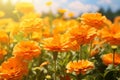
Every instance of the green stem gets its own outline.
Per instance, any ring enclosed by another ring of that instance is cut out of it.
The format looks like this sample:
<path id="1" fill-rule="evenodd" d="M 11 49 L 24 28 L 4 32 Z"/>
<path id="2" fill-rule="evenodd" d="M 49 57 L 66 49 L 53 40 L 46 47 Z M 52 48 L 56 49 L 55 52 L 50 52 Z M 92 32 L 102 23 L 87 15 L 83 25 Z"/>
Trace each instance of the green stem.
<path id="1" fill-rule="evenodd" d="M 115 59 L 115 50 L 113 50 L 113 65 L 114 67 Z"/>
<path id="2" fill-rule="evenodd" d="M 79 59 L 82 60 L 82 45 L 80 45 L 80 52 L 79 50 L 80 54 L 79 55 Z"/>
<path id="3" fill-rule="evenodd" d="M 54 72 L 54 80 L 57 80 L 57 73 L 56 75 L 57 69 L 57 58 L 58 52 L 53 52 L 53 54 L 54 66 L 55 71 Z"/>
<path id="4" fill-rule="evenodd" d="M 113 66 L 114 68 L 115 60 L 115 53 L 117 49 L 117 46 L 112 46 L 113 54 L 113 64 L 112 62 Z"/>
<path id="5" fill-rule="evenodd" d="M 51 9 L 50 7 L 49 18 L 50 28 L 50 32 L 52 35 L 53 28 L 52 24 L 53 18 Z"/>
<path id="6" fill-rule="evenodd" d="M 89 58 L 92 50 L 92 41 L 90 41 L 90 48 L 88 56 Z"/>
<path id="7" fill-rule="evenodd" d="M 80 74 L 79 73 L 76 77 L 77 80 L 78 80 L 82 79 L 82 75 Z"/>
<path id="8" fill-rule="evenodd" d="M 56 80 L 56 75 L 57 67 L 56 60 L 54 60 L 55 67 L 55 71 L 54 80 Z"/>

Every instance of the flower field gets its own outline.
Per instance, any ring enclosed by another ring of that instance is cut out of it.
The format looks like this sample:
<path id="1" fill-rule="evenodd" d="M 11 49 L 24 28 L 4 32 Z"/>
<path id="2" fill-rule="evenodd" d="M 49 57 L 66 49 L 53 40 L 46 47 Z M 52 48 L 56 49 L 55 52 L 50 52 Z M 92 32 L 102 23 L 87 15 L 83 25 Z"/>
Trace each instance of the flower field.
<path id="1" fill-rule="evenodd" d="M 34 10 L 34 6 L 30 3 L 22 2 L 24 3 L 20 3 L 16 4 L 15 9 L 13 12 L 14 16 L 18 16 L 16 22 L 12 17 L 10 18 L 4 18 L 5 12 L 1 11 L 0 12 L 0 80 L 120 80 L 120 24 L 120 16 L 115 17 L 113 22 L 108 19 L 107 18 L 107 17 L 98 12 L 94 13 L 84 13 L 80 16 L 76 18 L 74 18 L 74 14 L 72 12 L 68 14 L 69 18 L 65 18 L 63 14 L 67 11 L 64 9 L 60 9 L 58 10 L 58 14 L 57 16 L 53 16 L 51 10 L 49 14 L 50 15 L 43 16 L 39 14 Z M 52 4 L 51 2 L 47 2 L 46 4 L 49 8 Z"/>

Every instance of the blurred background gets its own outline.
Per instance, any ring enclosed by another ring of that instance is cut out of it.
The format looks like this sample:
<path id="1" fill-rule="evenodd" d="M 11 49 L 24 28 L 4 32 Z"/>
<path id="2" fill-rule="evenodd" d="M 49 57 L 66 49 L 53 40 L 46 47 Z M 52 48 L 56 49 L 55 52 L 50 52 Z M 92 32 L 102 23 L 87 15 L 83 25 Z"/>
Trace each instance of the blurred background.
<path id="1" fill-rule="evenodd" d="M 53 16 L 57 16 L 58 12 L 58 9 L 64 9 L 66 10 L 64 16 L 65 14 L 66 19 L 67 18 L 67 14 L 71 12 L 72 14 L 73 12 L 74 18 L 75 18 L 79 16 L 83 13 L 88 12 L 99 12 L 106 16 L 109 19 L 113 21 L 114 17 L 119 16 L 120 14 L 120 0 L 0 0 L 0 11 L 4 11 L 5 12 L 5 16 L 3 17 L 7 18 L 11 17 L 15 19 L 15 17 L 13 13 L 13 12 L 15 8 L 16 3 L 21 2 L 29 2 L 33 4 L 35 8 L 36 12 L 40 13 L 42 16 L 49 15 L 49 11 L 51 11 Z M 46 2 L 51 2 L 51 5 L 50 6 L 46 5 Z"/>

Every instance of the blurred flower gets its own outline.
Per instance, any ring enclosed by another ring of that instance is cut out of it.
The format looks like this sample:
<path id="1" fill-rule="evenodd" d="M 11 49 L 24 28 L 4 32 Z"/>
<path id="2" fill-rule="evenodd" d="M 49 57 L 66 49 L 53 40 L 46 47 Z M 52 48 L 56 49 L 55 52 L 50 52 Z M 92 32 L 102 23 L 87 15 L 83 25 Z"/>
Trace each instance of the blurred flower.
<path id="1" fill-rule="evenodd" d="M 51 29 L 50 22 L 49 23 L 50 19 L 49 17 L 45 17 L 44 19 L 43 17 L 43 23 L 44 25 L 42 29 L 42 36 L 45 38 L 53 36 L 52 27 Z M 53 24 L 52 23 L 52 25 L 53 25 Z"/>
<path id="2" fill-rule="evenodd" d="M 45 38 L 52 37 L 53 35 L 54 34 L 50 32 L 50 27 L 44 27 L 43 29 L 42 36 Z"/>
<path id="3" fill-rule="evenodd" d="M 36 19 L 32 18 L 30 19 L 26 19 L 22 20 L 21 24 L 20 22 L 20 27 L 21 31 L 22 31 L 26 34 L 28 35 L 32 33 L 33 32 L 39 32 L 37 33 L 41 32 L 43 25 L 42 19 L 38 18 L 34 18 Z"/>
<path id="4" fill-rule="evenodd" d="M 79 25 L 79 22 L 78 21 L 74 19 L 71 19 L 66 22 L 66 26 L 68 29 L 67 30 Z"/>
<path id="5" fill-rule="evenodd" d="M 11 57 L 13 58 L 9 58 L 7 61 L 3 62 L 1 66 L 0 67 L 0 80 L 21 80 L 23 76 L 27 74 L 28 72 L 27 64 L 24 62 L 18 59 L 19 58 Z"/>
<path id="6" fill-rule="evenodd" d="M 91 51 L 90 55 L 91 57 L 94 56 L 99 53 L 99 50 L 98 49 L 94 49 L 92 50 Z"/>
<path id="7" fill-rule="evenodd" d="M 104 27 L 100 32 L 100 34 L 101 38 L 112 45 L 119 45 L 120 43 L 120 26 L 115 24 L 112 24 L 112 25 L 108 27 Z"/>
<path id="8" fill-rule="evenodd" d="M 65 20 L 61 19 L 57 19 L 53 20 L 53 22 L 54 29 L 53 30 L 53 34 L 62 34 L 66 32 L 67 31 L 67 27 L 69 27 L 65 25 L 67 24 Z"/>
<path id="9" fill-rule="evenodd" d="M 32 60 L 34 58 L 39 56 L 41 52 L 40 48 L 37 43 L 38 42 L 30 41 L 21 41 L 23 42 L 19 42 L 18 45 L 17 43 L 13 49 L 13 55 L 24 60 Z"/>
<path id="10" fill-rule="evenodd" d="M 2 11 L 0 11 L 0 18 L 4 16 L 6 14 Z"/>
<path id="11" fill-rule="evenodd" d="M 7 33 L 5 31 L 1 30 L 0 31 L 0 35 L 1 33 L 0 38 L 0 43 L 9 43 L 9 37 Z"/>
<path id="12" fill-rule="evenodd" d="M 86 44 L 93 40 L 96 36 L 97 34 L 96 29 L 92 27 L 90 27 L 86 25 L 81 25 L 79 26 L 74 26 L 76 27 L 72 28 L 69 30 L 70 36 L 71 41 L 72 41 L 76 40 L 79 45 L 82 44 Z"/>
<path id="13" fill-rule="evenodd" d="M 106 26 L 110 27 L 108 26 L 112 25 L 112 21 L 108 19 L 106 19 L 104 20 L 105 26 Z M 103 27 L 104 27 L 104 26 L 103 25 Z"/>
<path id="14" fill-rule="evenodd" d="M 48 6 L 51 6 L 52 5 L 52 1 L 50 1 L 46 2 L 47 7 Z"/>
<path id="15" fill-rule="evenodd" d="M 33 32 L 31 36 L 31 38 L 32 40 L 40 42 L 42 37 L 42 33 L 41 32 L 37 33 L 39 32 Z"/>
<path id="16" fill-rule="evenodd" d="M 6 25 L 13 21 L 12 18 L 4 18 L 0 19 L 0 28 L 2 29 L 1 27 L 3 26 L 3 30 L 6 26 L 4 25 Z"/>
<path id="17" fill-rule="evenodd" d="M 3 56 L 7 54 L 7 51 L 4 49 L 0 49 L 0 60 L 1 60 L 5 57 Z"/>
<path id="18" fill-rule="evenodd" d="M 114 18 L 114 24 L 120 25 L 120 16 L 118 16 Z"/>
<path id="19" fill-rule="evenodd" d="M 62 14 L 63 14 L 68 10 L 64 9 L 58 9 L 58 12 Z"/>
<path id="20" fill-rule="evenodd" d="M 102 56 L 102 60 L 105 65 L 113 64 L 113 57 L 113 53 L 107 53 L 109 54 L 105 54 Z M 120 54 L 119 53 L 115 53 L 114 56 L 115 54 L 114 59 L 114 65 L 116 65 L 120 64 Z"/>
<path id="21" fill-rule="evenodd" d="M 20 2 L 22 3 L 17 3 L 15 7 L 16 9 L 17 10 L 22 13 L 25 14 L 27 14 L 34 11 L 34 7 L 32 3 L 24 2 Z"/>
<path id="22" fill-rule="evenodd" d="M 17 26 L 18 28 L 18 22 L 12 21 L 10 21 L 4 28 L 4 30 L 8 33 L 10 33 L 13 29 L 13 28 Z"/>
<path id="23" fill-rule="evenodd" d="M 50 75 L 46 75 L 46 79 L 49 79 L 47 80 L 51 79 L 51 76 Z"/>
<path id="24" fill-rule="evenodd" d="M 12 23 L 11 27 L 10 25 L 8 29 L 9 31 L 10 29 L 10 42 L 13 43 L 11 42 L 16 42 L 15 36 L 19 34 L 20 32 L 20 28 L 18 23 Z"/>
<path id="25" fill-rule="evenodd" d="M 73 12 L 69 12 L 68 15 L 70 18 L 74 17 L 74 13 Z"/>
<path id="26" fill-rule="evenodd" d="M 92 27 L 94 27 L 98 29 L 102 28 L 104 24 L 104 20 L 106 20 L 106 17 L 105 16 L 101 16 L 103 15 L 99 13 L 84 13 L 83 15 L 82 13 L 81 19 L 83 24 L 86 24 Z"/>
<path id="27" fill-rule="evenodd" d="M 33 19 L 40 18 L 40 14 L 33 12 L 29 12 L 31 13 L 28 13 L 24 15 L 21 17 L 21 21 L 25 19 L 31 19 L 32 18 Z"/>
<path id="28" fill-rule="evenodd" d="M 78 61 L 72 61 L 74 62 L 70 61 L 67 65 L 66 67 L 67 69 L 67 73 L 70 73 L 75 72 L 77 74 L 81 74 L 79 73 L 84 74 L 86 74 L 87 71 L 93 69 L 94 68 L 94 64 L 91 62 L 87 60 L 80 60 Z"/>

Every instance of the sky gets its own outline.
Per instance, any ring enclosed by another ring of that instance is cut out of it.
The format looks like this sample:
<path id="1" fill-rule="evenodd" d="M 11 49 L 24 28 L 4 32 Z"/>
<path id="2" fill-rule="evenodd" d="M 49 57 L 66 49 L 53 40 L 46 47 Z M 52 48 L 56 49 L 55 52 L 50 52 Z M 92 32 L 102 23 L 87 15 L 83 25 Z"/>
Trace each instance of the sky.
<path id="1" fill-rule="evenodd" d="M 76 15 L 74 16 L 78 16 L 80 13 L 89 12 L 97 12 L 95 11 L 99 10 L 100 7 L 102 7 L 106 10 L 107 10 L 109 6 L 112 10 L 113 11 L 115 11 L 119 9 L 120 9 L 120 0 L 11 0 L 14 5 L 16 2 L 30 2 L 34 4 L 35 8 L 36 11 L 40 13 L 43 12 L 49 12 L 47 11 L 52 10 L 53 13 L 56 14 L 58 9 L 60 8 L 67 9 L 67 12 L 65 13 L 72 12 Z M 52 5 L 49 7 L 44 4 L 49 1 L 52 1 Z M 3 0 L 4 2 L 8 0 Z"/>

